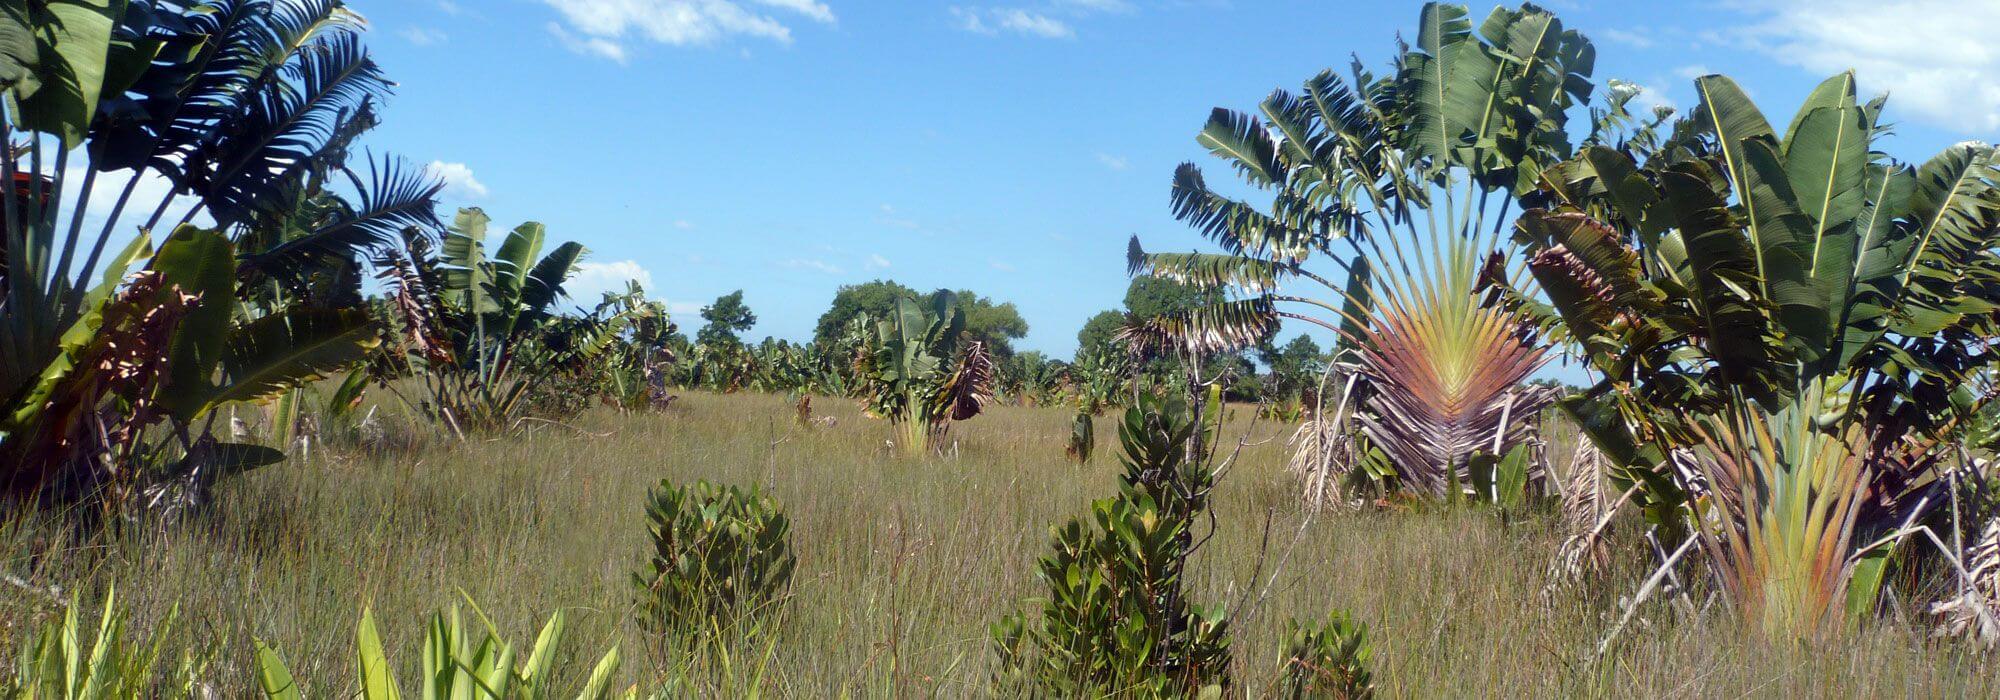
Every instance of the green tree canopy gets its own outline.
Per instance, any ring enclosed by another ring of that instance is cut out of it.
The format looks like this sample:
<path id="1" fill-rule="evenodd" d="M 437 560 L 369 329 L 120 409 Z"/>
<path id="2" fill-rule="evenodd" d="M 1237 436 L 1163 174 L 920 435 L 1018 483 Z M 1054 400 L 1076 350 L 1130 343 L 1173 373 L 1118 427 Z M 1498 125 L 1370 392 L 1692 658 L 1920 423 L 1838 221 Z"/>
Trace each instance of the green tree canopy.
<path id="1" fill-rule="evenodd" d="M 815 341 L 824 343 L 838 338 L 846 324 L 853 319 L 864 314 L 874 318 L 883 318 L 894 308 L 896 298 L 916 299 L 918 295 L 915 290 L 890 280 L 876 280 L 855 285 L 844 285 L 838 289 L 830 307 L 818 320 L 814 334 Z"/>
<path id="2" fill-rule="evenodd" d="M 1131 281 L 1124 299 L 1125 311 L 1107 310 L 1092 316 L 1078 332 L 1078 355 L 1110 344 L 1120 329 L 1125 325 L 1128 312 L 1141 318 L 1184 311 L 1223 301 L 1221 290 L 1204 290 L 1168 279 L 1152 277 L 1139 277 Z"/>
<path id="3" fill-rule="evenodd" d="M 1140 318 L 1151 318 L 1190 310 L 1219 303 L 1225 300 L 1220 288 L 1203 289 L 1166 278 L 1142 276 L 1131 281 L 1124 299 L 1126 310 Z"/>
<path id="4" fill-rule="evenodd" d="M 1258 349 L 1260 358 L 1270 369 L 1271 387 L 1280 397 L 1288 398 L 1300 396 L 1316 379 L 1315 375 L 1323 369 L 1326 359 L 1319 345 L 1307 335 L 1300 334 L 1282 346 L 1275 346 L 1268 343 Z"/>
<path id="5" fill-rule="evenodd" d="M 845 325 L 855 317 L 865 314 L 873 318 L 884 318 L 893 310 L 897 299 L 906 298 L 928 305 L 933 298 L 950 290 L 939 289 L 927 294 L 920 294 L 913 289 L 890 280 L 876 280 L 860 284 L 843 286 L 838 290 L 830 307 L 817 321 L 814 340 L 825 342 L 837 338 Z M 1001 303 L 968 290 L 955 291 L 958 305 L 966 314 L 966 331 L 985 344 L 996 356 L 1007 357 L 1013 354 L 1012 341 L 1025 337 L 1029 326 L 1012 303 Z"/>
<path id="6" fill-rule="evenodd" d="M 737 290 L 720 297 L 712 304 L 702 309 L 699 316 L 708 322 L 698 333 L 697 342 L 710 345 L 741 345 L 737 333 L 751 328 L 757 321 L 754 313 L 743 301 L 743 290 Z"/>
<path id="7" fill-rule="evenodd" d="M 1077 336 L 1078 344 L 1077 354 L 1080 356 L 1094 349 L 1100 349 L 1112 343 L 1115 335 L 1125 322 L 1125 313 L 1113 310 L 1107 310 L 1094 315 L 1084 324 Z"/>

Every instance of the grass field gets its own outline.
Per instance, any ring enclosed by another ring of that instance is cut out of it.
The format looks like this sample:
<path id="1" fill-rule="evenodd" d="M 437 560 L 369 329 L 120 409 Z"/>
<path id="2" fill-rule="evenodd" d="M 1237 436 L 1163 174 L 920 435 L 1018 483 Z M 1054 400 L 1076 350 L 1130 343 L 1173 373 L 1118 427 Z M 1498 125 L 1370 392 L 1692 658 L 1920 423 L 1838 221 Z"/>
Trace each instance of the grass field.
<path id="1" fill-rule="evenodd" d="M 224 650 L 212 675 L 221 697 L 245 697 L 254 691 L 251 639 L 279 648 L 312 697 L 344 697 L 354 685 L 353 628 L 362 606 L 372 606 L 394 657 L 412 675 L 425 614 L 469 595 L 516 640 L 530 641 L 541 618 L 560 608 L 570 617 L 568 677 L 580 680 L 597 653 L 614 642 L 626 649 L 625 681 L 648 687 L 673 674 L 708 696 L 980 696 L 993 663 L 985 625 L 1040 593 L 1031 564 L 1044 548 L 1049 527 L 1115 491 L 1113 426 L 1100 424 L 1098 460 L 1084 468 L 1065 461 L 1066 411 L 1005 407 L 954 428 L 952 455 L 936 460 L 897 459 L 886 449 L 887 425 L 860 417 L 849 401 L 820 400 L 839 425 L 811 432 L 793 426 L 791 404 L 776 396 L 694 394 L 662 414 L 624 416 L 602 410 L 525 436 L 369 454 L 334 447 L 228 484 L 215 514 L 161 536 L 106 542 L 77 542 L 50 526 L 16 522 L 0 534 L 0 569 L 33 584 L 95 593 L 114 583 L 142 631 L 178 604 L 188 644 Z M 1984 657 L 1903 628 L 1806 645 L 1769 645 L 1748 639 L 1720 612 L 1688 619 L 1657 602 L 1598 660 L 1592 653 L 1615 616 L 1617 597 L 1637 588 L 1638 566 L 1551 610 L 1538 603 L 1545 563 L 1556 539 L 1547 517 L 1478 511 L 1376 512 L 1305 518 L 1282 471 L 1284 427 L 1238 421 L 1233 430 L 1250 442 L 1217 491 L 1217 533 L 1190 567 L 1200 601 L 1225 603 L 1233 615 L 1236 691 L 1260 697 L 1278 675 L 1278 636 L 1288 618 L 1318 620 L 1343 607 L 1371 627 L 1377 681 L 1388 696 L 1993 697 L 2000 688 Z M 645 546 L 641 496 L 661 479 L 760 483 L 787 507 L 799 560 L 793 592 L 773 641 L 695 670 L 661 668 L 630 621 L 630 582 Z M 57 609 L 19 586 L 0 586 L 6 645 Z"/>

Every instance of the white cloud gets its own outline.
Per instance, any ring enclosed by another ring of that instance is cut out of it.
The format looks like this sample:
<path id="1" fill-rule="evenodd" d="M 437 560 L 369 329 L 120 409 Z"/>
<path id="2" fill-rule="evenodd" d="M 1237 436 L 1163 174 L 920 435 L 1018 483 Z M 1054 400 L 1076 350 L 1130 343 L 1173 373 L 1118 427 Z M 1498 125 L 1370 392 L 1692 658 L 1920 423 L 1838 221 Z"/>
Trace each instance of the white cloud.
<path id="1" fill-rule="evenodd" d="M 998 10 L 998 21 L 1001 28 L 1044 38 L 1074 38 L 1074 30 L 1062 21 L 1043 15 L 1019 9 Z"/>
<path id="2" fill-rule="evenodd" d="M 789 44 L 792 38 L 789 16 L 797 16 L 823 24 L 834 24 L 837 20 L 828 4 L 814 0 L 542 0 L 561 14 L 566 24 L 551 23 L 550 31 L 571 50 L 620 62 L 627 60 L 630 41 L 646 41 L 677 46 L 712 45 L 735 35 Z M 771 8 L 785 13 L 777 16 L 757 8 Z"/>
<path id="3" fill-rule="evenodd" d="M 795 258 L 783 260 L 778 263 L 781 267 L 792 269 L 800 269 L 813 270 L 828 274 L 840 275 L 845 271 L 839 267 L 818 259 L 802 259 Z"/>
<path id="4" fill-rule="evenodd" d="M 547 26 L 552 35 L 568 49 L 579 54 L 592 55 L 621 64 L 627 63 L 627 54 L 622 45 L 608 39 L 578 36 L 563 28 L 559 23 L 550 22 Z"/>
<path id="5" fill-rule="evenodd" d="M 1063 21 L 1047 15 L 1018 8 L 969 8 L 954 6 L 949 9 L 961 29 L 980 34 L 995 35 L 1003 31 L 1044 38 L 1059 39 L 1070 39 L 1075 37 L 1075 30 Z"/>
<path id="6" fill-rule="evenodd" d="M 449 39 L 448 35 L 443 31 L 424 27 L 410 26 L 399 32 L 400 36 L 411 43 L 418 46 L 431 46 L 444 43 Z"/>
<path id="7" fill-rule="evenodd" d="M 680 220 L 676 220 L 673 224 L 677 229 L 686 230 L 690 230 L 694 228 L 694 224 L 687 220 L 682 219 Z"/>
<path id="8" fill-rule="evenodd" d="M 1113 155 L 1100 152 L 1096 154 L 1096 159 L 1103 165 L 1111 170 L 1122 171 L 1129 168 L 1129 161 L 1126 157 Z"/>
<path id="9" fill-rule="evenodd" d="M 1135 10 L 1134 5 L 1126 0 L 1058 0 L 1057 5 L 1077 12 L 1095 12 L 1118 13 L 1130 12 Z"/>
<path id="10" fill-rule="evenodd" d="M 1609 41 L 1641 49 L 1652 48 L 1656 43 L 1653 38 L 1640 33 L 1613 28 L 1592 30 L 1588 33 L 1593 37 L 1600 37 Z"/>
<path id="11" fill-rule="evenodd" d="M 1003 272 L 1013 272 L 1017 269 L 1011 264 L 998 260 L 992 260 L 989 265 L 995 270 Z"/>
<path id="12" fill-rule="evenodd" d="M 1754 46 L 1778 61 L 1824 76 L 1852 68 L 1864 90 L 1890 90 L 1892 110 L 1906 110 L 1920 119 L 1946 128 L 1989 131 L 2000 128 L 2000 45 L 1993 41 L 1993 29 L 2000 24 L 2000 2 L 1963 3 L 1946 0 L 1753 0 L 1739 7 L 1763 19 L 1740 32 Z"/>
<path id="13" fill-rule="evenodd" d="M 891 262 L 880 254 L 871 254 L 864 266 L 865 269 L 872 271 L 891 268 Z"/>
<path id="14" fill-rule="evenodd" d="M 802 14 L 816 21 L 832 24 L 836 22 L 836 18 L 827 4 L 813 0 L 754 0 L 759 4 L 785 9 Z"/>
<path id="15" fill-rule="evenodd" d="M 484 199 L 490 192 L 487 186 L 477 180 L 471 168 L 464 163 L 446 162 L 440 160 L 431 162 L 429 170 L 445 182 L 444 193 L 448 196 L 464 199 Z"/>
<path id="16" fill-rule="evenodd" d="M 448 15 L 457 16 L 464 13 L 464 9 L 453 0 L 435 0 L 434 4 L 438 10 Z"/>
<path id="17" fill-rule="evenodd" d="M 622 260 L 611 262 L 583 262 L 578 264 L 575 271 L 563 287 L 577 305 L 591 306 L 597 303 L 605 293 L 625 293 L 627 281 L 638 283 L 643 288 L 651 290 L 653 286 L 653 278 L 649 270 L 633 260 Z"/>
<path id="18" fill-rule="evenodd" d="M 1676 68 L 1673 72 L 1674 76 L 1684 80 L 1691 81 L 1704 76 L 1716 73 L 1704 64 L 1693 64 Z"/>

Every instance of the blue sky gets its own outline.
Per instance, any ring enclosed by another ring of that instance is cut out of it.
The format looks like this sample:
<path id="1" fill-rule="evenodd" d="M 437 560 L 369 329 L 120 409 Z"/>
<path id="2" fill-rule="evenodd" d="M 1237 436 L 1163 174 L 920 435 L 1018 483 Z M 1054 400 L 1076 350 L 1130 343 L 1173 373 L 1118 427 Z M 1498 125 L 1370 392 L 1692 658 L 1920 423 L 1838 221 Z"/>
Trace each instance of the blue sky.
<path id="1" fill-rule="evenodd" d="M 689 329 L 699 325 L 695 308 L 739 287 L 760 319 L 750 337 L 806 338 L 839 285 L 887 277 L 918 288 L 965 287 L 1018 305 L 1032 330 L 1021 346 L 1067 357 L 1087 316 L 1119 305 L 1126 283 L 1122 252 L 1131 233 L 1160 250 L 1197 248 L 1199 237 L 1168 215 L 1168 183 L 1176 163 L 1210 160 L 1192 138 L 1213 106 L 1249 109 L 1274 87 L 1292 88 L 1322 67 L 1345 67 L 1352 53 L 1377 70 L 1388 64 L 1397 32 L 1412 33 L 1420 2 L 1252 2 L 1245 0 L 979 0 L 967 3 L 841 0 L 349 0 L 370 21 L 377 55 L 400 87 L 370 145 L 434 167 L 451 180 L 448 204 L 484 207 L 502 225 L 532 219 L 591 248 L 590 266 L 573 285 L 585 300 L 636 275 Z M 1678 3 L 1558 1 L 1545 4 L 1596 41 L 1598 79 L 1619 78 L 1650 87 L 1650 98 L 1688 108 L 1695 75 L 1716 71 L 1736 77 L 1775 121 L 1785 120 L 1816 80 L 1853 66 L 1865 92 L 1893 91 L 1888 117 L 1902 125 L 1889 150 L 1905 159 L 1923 159 L 1947 144 L 2000 131 L 2000 52 L 1985 35 L 2000 25 L 2000 3 L 1845 0 L 1742 0 Z"/>

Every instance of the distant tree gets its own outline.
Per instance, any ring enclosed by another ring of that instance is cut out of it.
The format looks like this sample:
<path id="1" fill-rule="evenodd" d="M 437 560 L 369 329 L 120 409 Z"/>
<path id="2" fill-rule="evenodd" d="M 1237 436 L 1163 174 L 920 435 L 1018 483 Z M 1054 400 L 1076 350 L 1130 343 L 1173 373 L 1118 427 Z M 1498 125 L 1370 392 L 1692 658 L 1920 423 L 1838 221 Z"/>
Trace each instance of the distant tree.
<path id="1" fill-rule="evenodd" d="M 1324 366 L 1325 356 L 1316 342 L 1304 334 L 1300 334 L 1281 347 L 1266 343 L 1258 349 L 1259 357 L 1270 369 L 1271 388 L 1276 398 L 1293 398 L 1303 396 Z"/>
<path id="2" fill-rule="evenodd" d="M 989 350 L 999 357 L 1005 358 L 1013 355 L 1012 341 L 1026 336 L 1029 326 L 1012 302 L 997 303 L 991 298 L 980 296 L 969 290 L 961 290 L 956 292 L 960 307 L 965 310 L 967 317 L 967 332 L 987 345 Z M 947 291 L 938 289 L 933 296 Z"/>
<path id="3" fill-rule="evenodd" d="M 702 309 L 699 314 L 707 323 L 698 333 L 697 342 L 713 346 L 734 346 L 742 344 L 737 333 L 751 328 L 756 322 L 756 316 L 743 301 L 743 290 L 738 290 L 720 297 L 712 304 Z"/>
<path id="4" fill-rule="evenodd" d="M 933 297 L 948 291 L 940 289 L 923 296 L 913 289 L 890 280 L 876 280 L 860 284 L 843 286 L 838 290 L 830 307 L 818 320 L 815 330 L 815 340 L 825 341 L 837 338 L 851 319 L 865 314 L 872 318 L 884 318 L 894 308 L 897 298 L 907 298 L 928 305 Z M 966 314 L 966 331 L 987 345 L 989 352 L 1000 358 L 1010 357 L 1014 352 L 1011 342 L 1027 335 L 1028 325 L 1013 303 L 1000 303 L 969 290 L 955 291 L 958 305 Z"/>
<path id="5" fill-rule="evenodd" d="M 1087 353 L 1105 348 L 1113 343 L 1115 335 L 1125 322 L 1125 314 L 1118 311 L 1103 311 L 1091 317 L 1080 330 L 1077 337 L 1078 343 L 1077 353 L 1079 357 Z"/>
<path id="6" fill-rule="evenodd" d="M 877 319 L 884 318 L 895 305 L 896 298 L 917 299 L 918 295 L 915 290 L 890 280 L 876 280 L 855 285 L 846 285 L 839 288 L 830 307 L 817 321 L 814 337 L 816 341 L 826 342 L 839 338 L 849 321 L 864 314 Z"/>
<path id="7" fill-rule="evenodd" d="M 1219 303 L 1224 300 L 1222 291 L 1218 289 L 1204 290 L 1164 278 L 1143 276 L 1131 280 L 1124 300 L 1127 311 L 1140 318 L 1151 318 Z"/>

